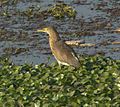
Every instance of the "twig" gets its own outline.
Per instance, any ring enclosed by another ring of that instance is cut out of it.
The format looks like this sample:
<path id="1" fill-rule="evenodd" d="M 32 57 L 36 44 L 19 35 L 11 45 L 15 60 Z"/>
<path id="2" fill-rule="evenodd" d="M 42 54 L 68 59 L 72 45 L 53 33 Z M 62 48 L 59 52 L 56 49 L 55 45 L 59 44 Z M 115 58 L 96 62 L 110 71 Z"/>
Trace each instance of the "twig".
<path id="1" fill-rule="evenodd" d="M 95 44 L 89 44 L 91 43 L 85 44 L 84 45 L 85 41 L 83 40 L 78 40 L 74 41 L 65 41 L 66 44 L 71 45 L 75 45 L 79 46 L 77 45 L 85 47 L 85 46 L 92 47 L 90 46 L 95 46 Z"/>
<path id="2" fill-rule="evenodd" d="M 65 41 L 66 44 L 71 45 L 78 45 L 82 43 L 83 45 L 84 41 L 85 40 L 77 40 L 75 41 Z"/>
<path id="3" fill-rule="evenodd" d="M 113 31 L 120 32 L 120 28 L 118 28 L 115 30 Z"/>
<path id="4" fill-rule="evenodd" d="M 112 42 L 112 44 L 120 44 L 120 42 Z"/>
<path id="5" fill-rule="evenodd" d="M 85 47 L 86 46 L 90 47 L 95 46 L 95 44 L 91 44 L 87 43 L 89 44 L 81 44 L 79 45 Z"/>

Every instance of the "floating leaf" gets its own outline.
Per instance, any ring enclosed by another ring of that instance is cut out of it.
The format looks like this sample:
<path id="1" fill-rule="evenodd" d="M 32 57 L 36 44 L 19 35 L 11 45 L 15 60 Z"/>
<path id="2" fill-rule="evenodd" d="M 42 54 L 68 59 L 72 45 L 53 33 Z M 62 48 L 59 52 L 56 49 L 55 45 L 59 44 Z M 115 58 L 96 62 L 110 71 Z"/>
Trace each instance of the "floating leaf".
<path id="1" fill-rule="evenodd" d="M 120 60 L 114 60 L 111 58 L 104 58 L 98 55 L 91 57 L 79 56 L 82 62 L 81 61 L 81 66 L 78 68 L 73 67 L 63 66 L 61 70 L 60 71 L 58 64 L 56 63 L 52 64 L 54 65 L 47 66 L 44 63 L 33 67 L 32 64 L 28 64 L 26 63 L 25 65 L 17 66 L 13 64 L 10 64 L 0 63 L 4 65 L 0 67 L 0 106 L 32 106 L 45 106 L 43 105 L 50 106 L 73 106 L 71 107 L 78 106 L 95 106 L 99 105 L 104 106 L 112 106 L 114 105 L 115 107 L 119 106 L 119 102 L 120 82 L 120 76 L 119 78 L 120 72 Z M 8 62 L 9 63 L 9 59 Z"/>

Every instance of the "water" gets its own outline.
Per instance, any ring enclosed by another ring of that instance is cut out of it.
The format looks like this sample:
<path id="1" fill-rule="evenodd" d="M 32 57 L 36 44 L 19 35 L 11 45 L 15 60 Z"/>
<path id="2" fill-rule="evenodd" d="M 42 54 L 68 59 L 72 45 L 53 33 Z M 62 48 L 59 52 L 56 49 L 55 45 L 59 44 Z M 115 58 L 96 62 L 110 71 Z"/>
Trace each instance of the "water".
<path id="1" fill-rule="evenodd" d="M 10 56 L 10 60 L 12 60 L 15 64 L 19 65 L 24 64 L 24 61 L 28 63 L 33 62 L 33 65 L 37 64 L 44 63 L 47 61 L 48 57 L 50 57 L 50 63 L 56 60 L 55 59 L 52 55 L 49 47 L 48 36 L 46 33 L 39 33 L 34 31 L 39 28 L 41 28 L 40 29 L 47 25 L 51 24 L 55 26 L 56 27 L 58 32 L 64 32 L 60 33 L 60 37 L 65 40 L 84 40 L 86 44 L 87 43 L 95 44 L 95 46 L 91 47 L 80 47 L 73 46 L 75 51 L 79 55 L 92 55 L 97 53 L 104 52 L 104 57 L 108 57 L 109 56 L 113 58 L 114 59 L 120 59 L 120 46 L 119 44 L 113 45 L 112 42 L 118 41 L 119 43 L 120 39 L 120 34 L 116 32 L 110 32 L 112 31 L 119 27 L 120 17 L 119 12 L 120 14 L 120 8 L 119 10 L 120 5 L 119 1 L 103 0 L 105 1 L 93 0 L 66 0 L 63 2 L 69 5 L 77 11 L 76 19 L 63 18 L 63 19 L 56 20 L 54 17 L 50 16 L 45 18 L 43 17 L 35 17 L 31 19 L 28 19 L 28 16 L 24 14 L 27 10 L 28 12 L 29 7 L 34 7 L 34 10 L 38 5 L 41 7 L 41 11 L 44 10 L 51 8 L 53 5 L 64 1 L 44 0 L 42 0 L 38 2 L 37 0 L 31 0 L 31 2 L 27 1 L 28 0 L 20 1 L 15 1 L 17 2 L 11 0 L 11 2 L 2 5 L 1 9 L 0 10 L 0 43 L 0 56 Z M 77 37 L 74 36 L 74 33 L 80 31 L 94 32 L 95 35 L 80 35 Z M 14 54 L 15 50 L 14 51 L 8 50 L 11 52 L 6 52 L 5 49 L 9 49 L 11 48 L 22 48 L 22 50 L 18 54 Z M 9 13 L 9 17 L 6 18 L 3 14 L 6 9 L 8 15 Z M 66 34 L 62 35 L 66 32 L 71 32 L 71 36 L 70 34 Z M 81 27 L 81 22 L 83 22 L 83 24 Z M 20 12 L 24 12 L 21 15 Z M 107 42 L 109 44 L 104 44 Z M 101 27 L 98 26 L 101 25 Z"/>

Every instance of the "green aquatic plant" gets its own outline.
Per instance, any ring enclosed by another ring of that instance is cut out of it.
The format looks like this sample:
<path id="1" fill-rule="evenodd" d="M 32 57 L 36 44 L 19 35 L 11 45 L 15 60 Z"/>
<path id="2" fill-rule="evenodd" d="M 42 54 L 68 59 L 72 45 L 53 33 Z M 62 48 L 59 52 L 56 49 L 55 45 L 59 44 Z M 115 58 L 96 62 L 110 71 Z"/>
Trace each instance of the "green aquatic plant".
<path id="1" fill-rule="evenodd" d="M 73 10 L 71 6 L 67 6 L 66 4 L 62 4 L 60 5 L 54 4 L 54 6 L 46 11 L 49 13 L 50 13 L 50 15 L 54 16 L 56 18 L 62 18 L 66 16 L 70 17 L 75 18 L 76 14 L 76 12 L 74 8 Z"/>
<path id="2" fill-rule="evenodd" d="M 28 19 L 32 19 L 34 16 L 34 10 L 33 12 L 34 7 L 29 7 L 26 13 L 28 17 Z"/>
<path id="3" fill-rule="evenodd" d="M 7 18 L 11 17 L 12 15 L 12 13 L 9 13 L 8 10 L 4 9 L 3 10 L 3 15 Z"/>
<path id="4" fill-rule="evenodd" d="M 64 65 L 60 71 L 58 64 L 57 63 L 53 63 L 49 65 L 47 65 L 43 63 L 39 65 L 35 65 L 35 68 L 32 64 L 25 64 L 18 66 L 14 64 L 10 63 L 7 64 L 3 63 L 6 59 L 7 63 L 10 60 L 5 58 L 1 59 L 0 60 L 0 93 L 0 105 L 1 107 L 6 106 L 4 107 L 19 106 L 72 106 L 74 107 L 79 106 L 108 106 L 115 107 L 119 106 L 120 96 L 119 97 L 120 89 L 120 60 L 114 60 L 110 57 L 104 58 L 98 55 L 97 55 L 93 57 L 89 57 L 81 56 L 79 57 L 81 61 L 81 67 L 79 68 L 69 67 Z"/>

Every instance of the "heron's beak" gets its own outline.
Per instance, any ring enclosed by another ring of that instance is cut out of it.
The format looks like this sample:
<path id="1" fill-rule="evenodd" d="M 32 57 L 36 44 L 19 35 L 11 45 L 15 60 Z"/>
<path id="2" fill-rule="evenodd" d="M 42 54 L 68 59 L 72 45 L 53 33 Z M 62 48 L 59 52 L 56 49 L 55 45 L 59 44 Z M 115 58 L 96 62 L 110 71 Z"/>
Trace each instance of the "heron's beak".
<path id="1" fill-rule="evenodd" d="M 39 30 L 38 28 L 37 32 L 46 32 L 43 30 Z"/>
<path id="2" fill-rule="evenodd" d="M 47 28 L 44 28 L 41 30 L 38 29 L 37 32 L 46 32 Z"/>

